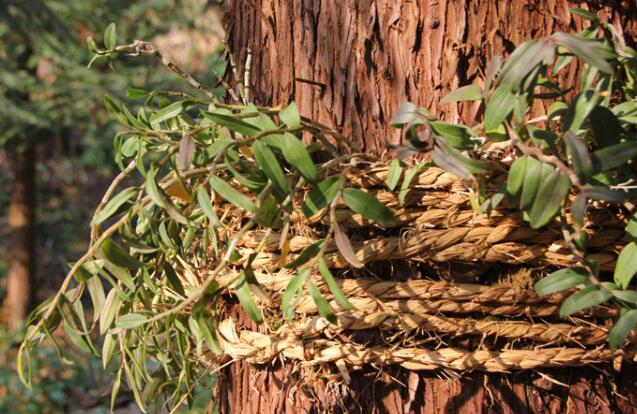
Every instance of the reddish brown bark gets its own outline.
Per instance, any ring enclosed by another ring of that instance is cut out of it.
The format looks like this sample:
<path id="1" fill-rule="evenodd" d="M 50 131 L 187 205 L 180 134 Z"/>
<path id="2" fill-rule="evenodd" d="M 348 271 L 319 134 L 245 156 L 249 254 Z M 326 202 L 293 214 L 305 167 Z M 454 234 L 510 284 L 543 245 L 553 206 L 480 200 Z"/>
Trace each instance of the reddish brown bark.
<path id="1" fill-rule="evenodd" d="M 11 240 L 8 253 L 9 267 L 7 285 L 7 293 L 4 303 L 5 317 L 9 327 L 16 328 L 23 322 L 29 309 L 31 296 L 31 280 L 34 269 L 34 239 L 35 173 L 35 152 L 30 144 L 23 150 L 16 150 L 8 152 L 14 178 L 8 216 L 8 223 Z"/>
<path id="2" fill-rule="evenodd" d="M 243 73 L 247 52 L 251 51 L 250 89 L 256 103 L 268 105 L 284 104 L 294 99 L 303 114 L 338 130 L 366 151 L 382 152 L 387 144 L 400 142 L 400 132 L 390 127 L 389 122 L 399 104 L 406 100 L 412 101 L 445 120 L 473 124 L 479 109 L 475 103 L 440 105 L 439 100 L 452 89 L 473 82 L 481 83 L 487 63 L 496 55 L 505 55 L 526 39 L 542 37 L 556 31 L 578 32 L 588 23 L 567 13 L 570 7 L 586 7 L 622 29 L 629 40 L 637 37 L 637 6 L 634 1 L 500 0 L 457 1 L 453 0 L 342 0 L 235 0 L 229 2 L 225 22 L 228 48 L 235 57 L 239 73 Z M 444 373 L 411 373 L 405 370 L 383 367 L 382 373 L 371 368 L 351 373 L 353 382 L 348 388 L 329 381 L 308 380 L 308 374 L 288 364 L 258 367 L 237 363 L 222 371 L 219 402 L 222 413 L 330 412 L 379 413 L 499 412 L 505 413 L 548 412 L 635 412 L 636 402 L 634 366 L 625 366 L 619 375 L 606 365 L 603 373 L 593 368 L 544 371 L 557 382 L 552 382 L 536 373 L 522 373 L 509 375 L 473 373 L 449 380 Z M 565 76 L 565 82 L 575 78 L 578 70 L 574 65 Z M 255 329 L 245 317 L 239 317 L 240 322 Z M 534 110 L 541 116 L 544 109 L 539 107 Z"/>
<path id="3" fill-rule="evenodd" d="M 283 104 L 294 98 L 302 114 L 337 129 L 367 150 L 383 150 L 387 142 L 399 142 L 400 132 L 390 127 L 389 122 L 399 104 L 406 100 L 419 104 L 448 121 L 462 120 L 471 125 L 478 109 L 476 103 L 439 105 L 440 98 L 456 87 L 473 82 L 481 82 L 487 63 L 495 56 L 509 53 L 524 40 L 546 36 L 556 31 L 578 32 L 588 23 L 568 13 L 570 7 L 588 8 L 624 31 L 633 40 L 637 35 L 637 7 L 634 1 L 498 0 L 463 1 L 455 0 L 363 0 L 324 1 L 314 0 L 231 0 L 225 19 L 228 47 L 236 58 L 239 73 L 243 73 L 247 51 L 252 50 L 251 88 L 255 101 L 262 104 Z M 577 69 L 573 66 L 565 80 L 574 78 Z"/>

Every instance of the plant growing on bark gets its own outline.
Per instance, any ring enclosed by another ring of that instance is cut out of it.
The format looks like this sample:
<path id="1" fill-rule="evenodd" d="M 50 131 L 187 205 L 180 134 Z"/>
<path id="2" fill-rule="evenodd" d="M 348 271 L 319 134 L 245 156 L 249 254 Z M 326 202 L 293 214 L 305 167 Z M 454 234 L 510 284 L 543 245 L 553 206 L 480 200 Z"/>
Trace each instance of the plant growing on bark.
<path id="1" fill-rule="evenodd" d="M 591 21 L 591 25 L 577 36 L 557 32 L 546 39 L 525 41 L 505 60 L 495 58 L 488 67 L 483 85 L 466 85 L 448 94 L 442 101 L 483 101 L 484 122 L 471 128 L 437 121 L 423 109 L 409 103 L 402 106 L 392 123 L 406 129 L 409 145 L 401 148 L 402 153 L 415 153 L 432 143 L 431 158 L 435 164 L 470 182 L 474 207 L 488 214 L 501 203 L 518 208 L 533 228 L 540 228 L 556 218 L 561 225 L 564 240 L 578 261 L 577 267 L 559 269 L 536 283 L 535 287 L 538 295 L 546 295 L 577 287 L 578 291 L 563 302 L 560 313 L 563 318 L 583 309 L 609 301 L 620 308 L 622 313 L 609 334 L 611 348 L 619 347 L 637 322 L 637 295 L 628 287 L 637 270 L 637 218 L 632 201 L 637 193 L 635 178 L 637 106 L 637 52 L 627 45 L 612 25 L 602 22 L 593 14 L 581 8 L 571 11 Z M 622 206 L 630 219 L 625 229 L 629 243 L 620 252 L 611 282 L 599 277 L 599 262 L 587 256 L 586 214 L 591 202 Z M 511 163 L 506 182 L 495 194 L 485 194 L 485 174 L 491 169 L 480 159 L 487 158 L 496 151 L 503 151 Z M 558 76 L 576 58 L 584 63 L 577 85 L 560 85 L 555 82 Z M 528 119 L 535 101 L 550 102 L 546 116 Z M 392 167 L 400 169 L 400 164 L 396 163 Z"/>
<path id="2" fill-rule="evenodd" d="M 139 41 L 118 47 L 113 25 L 105 33 L 105 50 L 88 41 L 97 59 L 118 53 L 156 56 L 195 88 L 194 94 L 129 89 L 129 98 L 142 101 L 135 116 L 128 106 L 105 96 L 105 105 L 125 128 L 114 141 L 121 172 L 105 195 L 93 218 L 90 247 L 84 256 L 74 264 L 58 294 L 35 310 L 20 355 L 21 376 L 28 383 L 28 349 L 62 324 L 70 339 L 80 348 L 101 356 L 105 367 L 115 367 L 114 397 L 125 377 L 140 407 L 148 406 L 159 392 L 171 394 L 176 406 L 192 398 L 193 387 L 214 368 L 201 362 L 223 352 L 218 335 L 222 296 L 231 290 L 254 323 L 269 322 L 268 293 L 259 285 L 254 268 L 295 270 L 281 297 L 281 316 L 290 320 L 306 288 L 321 317 L 336 323 L 336 312 L 310 276 L 318 271 L 338 306 L 347 309 L 352 307 L 330 271 L 341 257 L 350 268 L 364 267 L 337 218 L 337 208 L 345 207 L 382 228 L 390 228 L 397 220 L 394 212 L 362 187 L 355 174 L 373 161 L 365 154 L 351 153 L 341 135 L 300 115 L 294 103 L 284 107 L 258 107 L 250 103 L 247 82 L 231 104 L 219 102 L 213 93 L 164 58 L 153 45 Z M 523 43 L 507 60 L 496 59 L 488 70 L 484 86 L 469 85 L 452 92 L 445 100 L 484 100 L 484 123 L 471 127 L 437 121 L 423 109 L 406 103 L 393 121 L 406 130 L 408 145 L 397 148 L 401 157 L 428 151 L 433 162 L 467 182 L 475 211 L 489 214 L 502 202 L 520 210 L 533 229 L 557 219 L 576 266 L 555 272 L 537 283 L 538 294 L 549 294 L 575 287 L 579 289 L 562 304 L 562 316 L 608 301 L 624 310 L 610 334 L 611 347 L 620 346 L 636 322 L 637 300 L 629 285 L 636 268 L 633 241 L 619 254 L 613 282 L 603 280 L 598 264 L 586 254 L 587 207 L 591 203 L 615 203 L 632 213 L 635 142 L 636 105 L 634 80 L 637 54 L 623 43 L 612 27 L 577 9 L 594 23 L 578 37 L 558 33 L 546 39 Z M 387 170 L 386 184 L 402 205 L 412 182 L 431 165 L 427 161 L 411 165 L 397 158 Z M 290 253 L 290 230 L 310 221 L 323 226 L 319 236 L 294 255 Z M 575 58 L 585 62 L 579 86 L 570 90 L 554 83 L 551 79 Z M 555 100 L 545 118 L 528 120 L 527 115 L 535 100 Z M 494 167 L 507 176 L 505 185 L 493 194 L 488 193 L 487 177 Z M 85 318 L 81 297 L 87 291 L 94 306 L 93 320 Z M 116 192 L 117 186 L 136 171 L 142 178 L 138 184 Z M 496 152 L 504 153 L 511 165 L 508 171 L 490 160 Z M 100 353 L 90 334 L 97 329 L 104 338 Z M 627 237 L 637 237 L 635 217 L 626 228 Z M 274 262 L 267 252 L 273 243 L 281 253 Z M 242 255 L 237 247 L 254 240 L 248 253 Z M 302 137 L 312 138 L 312 144 L 303 145 Z"/>

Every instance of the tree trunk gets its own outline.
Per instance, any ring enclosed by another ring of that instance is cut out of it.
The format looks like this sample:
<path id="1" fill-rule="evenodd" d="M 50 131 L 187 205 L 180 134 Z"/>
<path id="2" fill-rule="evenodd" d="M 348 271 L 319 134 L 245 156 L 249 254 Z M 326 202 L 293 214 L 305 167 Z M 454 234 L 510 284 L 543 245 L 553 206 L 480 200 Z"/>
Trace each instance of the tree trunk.
<path id="1" fill-rule="evenodd" d="M 637 6 L 634 1 L 500 0 L 412 0 L 343 1 L 297 0 L 229 1 L 225 22 L 228 49 L 234 56 L 242 80 L 248 51 L 252 54 L 249 77 L 251 93 L 256 104 L 277 105 L 294 100 L 302 114 L 338 130 L 364 151 L 382 153 L 388 143 L 400 143 L 400 132 L 390 127 L 390 120 L 400 103 L 408 100 L 429 109 L 431 113 L 449 122 L 461 121 L 472 126 L 479 110 L 476 102 L 440 105 L 440 99 L 452 89 L 474 82 L 481 83 L 487 63 L 496 55 L 506 55 L 524 40 L 544 37 L 556 31 L 578 32 L 588 24 L 580 18 L 569 14 L 569 7 L 587 8 L 621 29 L 631 41 L 637 34 Z M 418 374 L 400 369 L 366 369 L 352 373 L 352 383 L 347 387 L 326 382 L 308 380 L 307 373 L 301 367 L 278 363 L 266 368 L 237 363 L 222 371 L 219 401 L 222 413 L 324 412 L 399 413 L 470 412 L 632 412 L 637 403 L 636 376 L 625 366 L 620 375 L 592 369 L 559 369 L 546 371 L 552 380 L 534 373 L 510 375 L 471 373 L 455 379 L 445 379 L 446 373 Z M 234 310 L 236 318 L 246 326 L 256 329 L 238 310 Z M 575 78 L 578 69 L 572 66 L 564 81 Z M 535 112 L 541 116 L 546 108 L 536 107 Z"/>
<path id="2" fill-rule="evenodd" d="M 8 223 L 11 240 L 8 253 L 9 261 L 9 266 L 7 286 L 7 295 L 5 299 L 5 316 L 10 328 L 18 328 L 25 319 L 30 306 L 31 292 L 31 282 L 34 271 L 34 224 L 35 202 L 35 152 L 32 144 L 28 144 L 26 148 L 13 150 L 8 153 L 14 177 L 9 210 Z"/>

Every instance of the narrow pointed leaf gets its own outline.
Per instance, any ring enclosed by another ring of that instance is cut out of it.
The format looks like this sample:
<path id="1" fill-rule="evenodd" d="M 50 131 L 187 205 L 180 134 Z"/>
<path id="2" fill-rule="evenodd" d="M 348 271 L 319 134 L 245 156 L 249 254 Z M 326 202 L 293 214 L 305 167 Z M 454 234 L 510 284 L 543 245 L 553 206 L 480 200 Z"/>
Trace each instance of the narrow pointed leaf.
<path id="1" fill-rule="evenodd" d="M 342 183 L 342 181 L 339 176 L 333 176 L 327 178 L 314 187 L 314 188 L 305 199 L 303 203 L 302 208 L 304 215 L 309 218 L 330 204 L 337 195 Z"/>
<path id="2" fill-rule="evenodd" d="M 606 301 L 612 296 L 611 293 L 606 290 L 593 285 L 594 286 L 589 286 L 572 295 L 563 302 L 560 308 L 560 316 L 565 317 L 577 312 L 600 304 Z"/>
<path id="3" fill-rule="evenodd" d="M 215 176 L 210 176 L 210 182 L 214 190 L 222 197 L 229 202 L 246 210 L 255 214 L 257 211 L 256 205 L 247 197 L 233 188 L 228 183 L 224 181 L 220 178 Z"/>
<path id="4" fill-rule="evenodd" d="M 298 300 L 299 292 L 305 284 L 311 273 L 311 268 L 305 268 L 298 271 L 288 284 L 282 296 L 282 312 L 286 320 L 287 319 L 291 319 L 294 313 L 294 308 Z"/>
<path id="5" fill-rule="evenodd" d="M 390 225 L 395 223 L 395 217 L 392 211 L 388 209 L 385 205 L 381 203 L 373 196 L 358 189 L 348 188 L 343 191 L 343 199 L 347 206 L 354 211 L 373 220 L 382 225 Z"/>
<path id="6" fill-rule="evenodd" d="M 289 185 L 281 168 L 274 154 L 267 145 L 256 140 L 252 146 L 253 154 L 258 165 L 265 174 L 270 180 L 275 188 L 286 196 L 290 191 Z"/>
<path id="7" fill-rule="evenodd" d="M 614 323 L 613 327 L 609 333 L 609 345 L 611 349 L 615 349 L 621 347 L 628 336 L 634 329 L 637 322 L 637 310 L 633 309 L 623 313 L 618 320 Z"/>
<path id="8" fill-rule="evenodd" d="M 293 100 L 290 104 L 279 112 L 279 116 L 282 122 L 289 128 L 297 128 L 301 126 L 301 118 L 297 106 Z"/>
<path id="9" fill-rule="evenodd" d="M 106 220 L 115 214 L 119 211 L 121 207 L 131 200 L 138 192 L 137 188 L 133 187 L 128 187 L 115 196 L 107 203 L 105 207 L 94 216 L 92 222 L 91 220 L 91 225 L 99 224 Z"/>
<path id="10" fill-rule="evenodd" d="M 622 249 L 617 260 L 614 273 L 614 281 L 623 288 L 626 289 L 637 271 L 637 243 L 631 242 Z"/>
<path id="11" fill-rule="evenodd" d="M 564 268 L 556 271 L 539 280 L 535 285 L 535 290 L 538 296 L 542 296 L 560 292 L 572 288 L 587 281 L 587 274 L 585 270 L 580 268 Z"/>
<path id="12" fill-rule="evenodd" d="M 354 307 L 349 301 L 339 286 L 334 277 L 330 271 L 324 258 L 320 257 L 318 264 L 318 269 L 329 288 L 336 301 L 342 308 L 347 309 L 354 309 Z"/>
<path id="13" fill-rule="evenodd" d="M 512 112 L 515 101 L 515 96 L 511 90 L 510 87 L 505 85 L 497 88 L 489 100 L 486 107 L 484 119 L 484 130 L 493 130 Z"/>
<path id="14" fill-rule="evenodd" d="M 282 153 L 287 162 L 303 176 L 308 182 L 315 183 L 318 179 L 318 174 L 315 166 L 306 148 L 300 140 L 290 133 L 284 133 L 284 143 L 282 147 Z"/>
<path id="15" fill-rule="evenodd" d="M 480 86 L 475 84 L 470 84 L 472 85 L 467 85 L 454 90 L 442 98 L 440 102 L 442 104 L 461 101 L 473 101 L 482 99 L 482 90 Z"/>
<path id="16" fill-rule="evenodd" d="M 254 300 L 247 280 L 244 273 L 242 273 L 240 278 L 235 286 L 235 293 L 247 314 L 255 323 L 260 324 L 263 322 L 263 317 L 261 311 Z"/>
<path id="17" fill-rule="evenodd" d="M 337 319 L 332 308 L 327 300 L 323 297 L 321 293 L 314 283 L 310 282 L 309 281 L 308 286 L 309 293 L 317 307 L 319 314 L 333 324 L 337 323 Z"/>
<path id="18" fill-rule="evenodd" d="M 548 223 L 551 219 L 560 209 L 565 199 L 569 192 L 571 184 L 569 178 L 564 174 L 558 171 L 553 171 L 540 186 L 529 216 L 531 227 L 536 229 L 543 226 Z"/>

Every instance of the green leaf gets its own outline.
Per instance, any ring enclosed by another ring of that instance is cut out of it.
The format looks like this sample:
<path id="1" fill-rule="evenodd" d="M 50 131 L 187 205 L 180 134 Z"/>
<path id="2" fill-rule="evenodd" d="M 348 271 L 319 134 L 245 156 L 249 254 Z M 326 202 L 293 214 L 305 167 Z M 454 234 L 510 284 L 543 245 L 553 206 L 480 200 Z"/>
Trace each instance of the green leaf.
<path id="1" fill-rule="evenodd" d="M 520 202 L 520 209 L 526 209 L 531 206 L 540 185 L 540 179 L 542 174 L 543 164 L 534 157 L 527 157 L 526 166 Z"/>
<path id="2" fill-rule="evenodd" d="M 334 298 L 341 307 L 345 309 L 354 309 L 354 307 L 349 301 L 342 291 L 328 267 L 324 257 L 320 257 L 318 264 L 318 269 L 329 288 Z"/>
<path id="3" fill-rule="evenodd" d="M 499 86 L 494 92 L 487 104 L 484 117 L 484 130 L 492 130 L 496 128 L 511 112 L 515 103 L 515 96 L 509 86 Z"/>
<path id="4" fill-rule="evenodd" d="M 580 93 L 570 105 L 565 118 L 565 129 L 572 131 L 578 131 L 589 117 L 589 115 L 599 103 L 600 99 L 599 94 L 591 90 L 585 90 L 584 92 Z"/>
<path id="5" fill-rule="evenodd" d="M 439 136 L 445 139 L 450 146 L 459 149 L 471 149 L 473 146 L 471 139 L 473 133 L 471 129 L 463 125 L 454 125 L 439 121 L 430 122 L 431 129 Z"/>
<path id="6" fill-rule="evenodd" d="M 612 74 L 615 67 L 607 61 L 617 58 L 610 48 L 600 41 L 579 38 L 566 33 L 559 32 L 552 35 L 551 38 L 561 45 L 565 46 L 582 59 L 594 67 L 605 73 Z"/>
<path id="7" fill-rule="evenodd" d="M 255 218 L 258 224 L 267 227 L 276 227 L 281 223 L 277 220 L 281 211 L 277 203 L 275 198 L 270 194 L 261 204 L 259 207 Z"/>
<path id="8" fill-rule="evenodd" d="M 443 139 L 436 138 L 436 145 L 431 153 L 432 160 L 435 164 L 457 176 L 466 179 L 470 179 L 472 173 L 480 174 L 488 172 L 487 166 L 483 163 L 477 160 L 472 159 L 465 156 L 457 150 L 453 148 Z"/>
<path id="9" fill-rule="evenodd" d="M 554 47 L 545 39 L 541 40 L 532 40 L 526 41 L 519 45 L 508 58 L 502 67 L 498 81 L 499 88 L 519 89 L 525 79 L 534 71 L 538 71 L 538 65 L 548 57 L 552 56 L 554 52 Z"/>
<path id="10" fill-rule="evenodd" d="M 289 128 L 297 128 L 301 126 L 301 118 L 297 106 L 293 100 L 290 104 L 279 112 L 279 117 L 284 124 Z"/>
<path id="11" fill-rule="evenodd" d="M 564 174 L 558 171 L 553 171 L 540 185 L 537 195 L 534 201 L 529 215 L 531 227 L 535 229 L 539 228 L 548 223 L 551 219 L 560 209 L 564 200 L 568 194 L 571 186 L 569 178 Z"/>
<path id="12" fill-rule="evenodd" d="M 631 290 L 612 290 L 612 295 L 620 300 L 634 304 L 637 304 L 637 291 Z"/>
<path id="13" fill-rule="evenodd" d="M 631 216 L 631 217 L 628 224 L 625 229 L 627 237 L 633 241 L 637 241 L 637 213 L 636 213 Z"/>
<path id="14" fill-rule="evenodd" d="M 270 180 L 276 190 L 285 195 L 289 194 L 290 190 L 289 185 L 281 168 L 274 154 L 267 145 L 259 141 L 255 141 L 252 146 L 252 151 L 258 166 Z"/>
<path id="15" fill-rule="evenodd" d="M 129 87 L 128 89 L 127 87 L 127 97 L 133 99 L 139 99 L 147 97 L 150 93 L 145 90 L 138 88 Z"/>
<path id="16" fill-rule="evenodd" d="M 601 148 L 620 143 L 620 139 L 624 131 L 619 121 L 613 112 L 606 107 L 598 105 L 589 113 L 589 121 L 597 142 Z"/>
<path id="17" fill-rule="evenodd" d="M 417 164 L 419 165 L 414 166 L 407 170 L 400 189 L 398 197 L 399 202 L 401 207 L 405 205 L 404 204 L 405 198 L 410 189 L 411 183 L 415 177 L 419 174 L 422 169 L 422 164 Z"/>
<path id="18" fill-rule="evenodd" d="M 539 280 L 535 285 L 536 295 L 543 296 L 563 291 L 569 289 L 586 282 L 587 278 L 587 274 L 585 270 L 580 268 L 564 268 L 556 271 Z"/>
<path id="19" fill-rule="evenodd" d="M 560 316 L 565 317 L 581 310 L 601 304 L 607 300 L 613 295 L 605 289 L 601 289 L 597 286 L 593 285 L 594 286 L 589 286 L 572 295 L 563 302 L 560 308 Z"/>
<path id="20" fill-rule="evenodd" d="M 569 11 L 572 15 L 573 14 L 577 15 L 594 23 L 599 23 L 599 20 L 597 16 L 591 12 L 587 10 L 580 8 L 570 8 Z"/>
<path id="21" fill-rule="evenodd" d="M 168 105 L 150 116 L 150 120 L 151 124 L 158 124 L 162 122 L 166 121 L 175 117 L 182 113 L 186 109 L 187 100 L 181 100 Z"/>
<path id="22" fill-rule="evenodd" d="M 233 188 L 228 183 L 224 181 L 220 178 L 216 176 L 210 176 L 210 182 L 214 190 L 222 197 L 229 202 L 252 213 L 256 213 L 257 211 L 256 205 L 247 197 Z"/>
<path id="23" fill-rule="evenodd" d="M 333 310 L 326 299 L 324 298 L 319 290 L 314 283 L 310 282 L 308 284 L 308 289 L 311 296 L 318 309 L 319 314 L 333 324 L 337 324 L 337 319 L 335 315 Z"/>
<path id="24" fill-rule="evenodd" d="M 117 293 L 118 293 L 117 289 L 113 287 L 106 296 L 103 306 L 102 311 L 99 316 L 100 335 L 104 335 L 108 330 L 112 324 L 119 310 L 121 303 L 121 301 Z"/>
<path id="25" fill-rule="evenodd" d="M 597 200 L 601 200 L 613 202 L 622 202 L 626 199 L 630 197 L 630 193 L 620 190 L 614 190 L 604 186 L 592 186 L 586 185 L 583 190 L 586 196 L 591 199 Z"/>
<path id="26" fill-rule="evenodd" d="M 463 101 L 473 101 L 482 99 L 482 90 L 480 86 L 475 84 L 471 84 L 459 88 L 452 91 L 441 99 L 440 103 L 443 104 L 454 102 Z"/>
<path id="27" fill-rule="evenodd" d="M 104 38 L 104 43 L 107 49 L 114 49 L 116 45 L 116 27 L 115 23 L 110 23 L 105 31 Z"/>
<path id="28" fill-rule="evenodd" d="M 637 156 L 637 141 L 631 141 L 609 146 L 596 151 L 591 154 L 591 155 L 596 172 L 604 172 L 624 165 L 627 161 L 632 160 Z"/>
<path id="29" fill-rule="evenodd" d="M 614 281 L 623 288 L 626 289 L 637 271 L 637 243 L 631 242 L 624 247 L 619 254 L 615 268 L 614 277 Z"/>
<path id="30" fill-rule="evenodd" d="M 351 265 L 356 268 L 362 268 L 363 264 L 357 257 L 346 234 L 342 230 L 339 225 L 334 223 L 334 237 L 335 243 L 340 253 L 347 262 Z"/>
<path id="31" fill-rule="evenodd" d="M 318 174 L 315 165 L 305 147 L 300 140 L 290 133 L 284 133 L 284 143 L 281 150 L 286 161 L 293 167 L 309 182 L 314 183 L 318 180 Z"/>
<path id="32" fill-rule="evenodd" d="M 309 246 L 295 259 L 291 262 L 286 264 L 284 267 L 288 269 L 296 269 L 307 262 L 318 254 L 320 250 L 323 240 L 319 240 Z"/>
<path id="33" fill-rule="evenodd" d="M 394 159 L 391 163 L 388 171 L 388 175 L 386 181 L 387 186 L 390 191 L 394 191 L 402 175 L 403 169 L 400 160 Z"/>
<path id="34" fill-rule="evenodd" d="M 526 169 L 527 161 L 527 157 L 520 157 L 515 160 L 511 166 L 507 179 L 507 193 L 514 197 L 516 197 L 521 189 L 524 181 Z"/>
<path id="35" fill-rule="evenodd" d="M 137 269 L 143 265 L 136 259 L 131 256 L 110 238 L 106 238 L 100 246 L 100 250 L 105 259 L 116 266 L 131 269 Z"/>
<path id="36" fill-rule="evenodd" d="M 565 143 L 571 160 L 571 162 L 578 177 L 584 182 L 588 181 L 593 175 L 593 165 L 590 154 L 585 143 L 571 131 L 567 131 L 563 137 Z"/>
<path id="37" fill-rule="evenodd" d="M 622 313 L 619 319 L 614 323 L 613 327 L 609 333 L 609 345 L 612 350 L 622 346 L 625 340 L 632 331 L 637 323 L 637 310 L 633 309 Z"/>
<path id="38" fill-rule="evenodd" d="M 583 220 L 586 213 L 586 209 L 588 201 L 586 195 L 581 191 L 576 197 L 571 206 L 571 214 L 574 222 L 581 226 L 583 224 Z"/>
<path id="39" fill-rule="evenodd" d="M 128 313 L 117 318 L 116 323 L 116 327 L 124 330 L 131 329 L 138 327 L 144 324 L 148 320 L 146 316 L 138 313 Z"/>
<path id="40" fill-rule="evenodd" d="M 314 188 L 305 199 L 303 203 L 302 208 L 304 215 L 309 218 L 330 204 L 336 196 L 342 184 L 342 179 L 338 176 L 333 176 L 327 178 L 314 187 Z"/>
<path id="41" fill-rule="evenodd" d="M 355 188 L 348 188 L 343 191 L 343 200 L 350 209 L 371 219 L 382 225 L 390 225 L 395 223 L 395 217 L 391 210 L 377 200 L 374 196 Z"/>
<path id="42" fill-rule="evenodd" d="M 235 293 L 247 314 L 255 323 L 260 324 L 263 322 L 263 317 L 261 311 L 254 300 L 247 280 L 244 272 L 242 272 L 240 277 L 235 286 Z"/>
<path id="43" fill-rule="evenodd" d="M 109 200 L 105 207 L 94 216 L 91 222 L 91 225 L 99 224 L 106 220 L 121 210 L 119 208 L 131 200 L 130 199 L 136 195 L 138 191 L 138 189 L 134 187 L 128 187 L 118 194 Z"/>
<path id="44" fill-rule="evenodd" d="M 286 320 L 290 320 L 294 313 L 294 308 L 298 300 L 299 294 L 300 291 L 311 274 L 311 268 L 305 268 L 298 271 L 296 275 L 291 279 L 282 296 L 282 312 Z"/>
<path id="45" fill-rule="evenodd" d="M 214 112 L 204 112 L 204 116 L 219 125 L 228 128 L 233 131 L 237 132 L 245 136 L 249 137 L 253 137 L 257 135 L 260 131 L 260 129 L 240 119 L 233 116 L 222 113 Z"/>
<path id="46" fill-rule="evenodd" d="M 198 204 L 206 216 L 214 226 L 222 226 L 216 213 L 212 207 L 212 203 L 207 191 L 202 184 L 197 188 L 197 198 Z"/>

